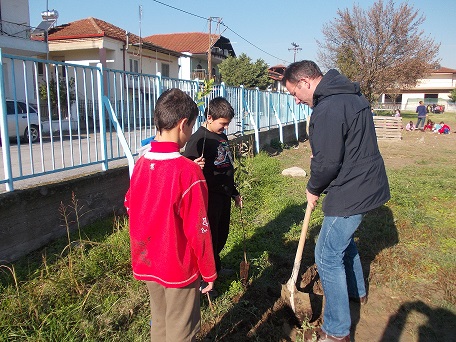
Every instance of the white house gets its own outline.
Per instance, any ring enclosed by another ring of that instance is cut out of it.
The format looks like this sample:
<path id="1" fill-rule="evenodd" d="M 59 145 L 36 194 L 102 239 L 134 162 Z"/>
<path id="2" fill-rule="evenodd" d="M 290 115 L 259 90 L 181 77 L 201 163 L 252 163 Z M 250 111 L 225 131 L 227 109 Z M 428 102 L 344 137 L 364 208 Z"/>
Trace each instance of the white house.
<path id="1" fill-rule="evenodd" d="M 195 32 L 186 32 L 182 33 L 158 34 L 145 37 L 144 41 L 160 46 L 164 48 L 180 52 L 183 56 L 179 57 L 179 78 L 188 80 L 195 79 L 204 79 L 208 77 L 209 58 L 208 51 L 211 44 L 211 53 L 210 57 L 211 71 L 211 75 L 216 81 L 220 81 L 220 73 L 217 65 L 230 56 L 236 56 L 233 48 L 229 39 L 223 36 L 212 34 L 209 40 L 209 33 Z"/>
<path id="2" fill-rule="evenodd" d="M 95 65 L 100 63 L 105 67 L 113 69 L 155 75 L 158 71 L 165 77 L 178 77 L 178 59 L 182 54 L 144 41 L 138 36 L 105 21 L 91 17 L 57 26 L 49 31 L 49 59 L 82 65 Z"/>
<path id="3" fill-rule="evenodd" d="M 455 110 L 454 105 L 450 100 L 449 97 L 451 91 L 456 88 L 456 69 L 452 69 L 444 67 L 439 68 L 430 72 L 426 78 L 420 79 L 415 87 L 401 90 L 401 93 L 396 101 L 397 103 L 401 103 L 401 109 L 406 110 L 415 109 L 419 101 L 424 101 L 425 105 L 432 104 L 436 104 L 445 105 L 446 109 Z M 382 95 L 381 102 L 385 104 L 393 102 L 386 95 Z"/>

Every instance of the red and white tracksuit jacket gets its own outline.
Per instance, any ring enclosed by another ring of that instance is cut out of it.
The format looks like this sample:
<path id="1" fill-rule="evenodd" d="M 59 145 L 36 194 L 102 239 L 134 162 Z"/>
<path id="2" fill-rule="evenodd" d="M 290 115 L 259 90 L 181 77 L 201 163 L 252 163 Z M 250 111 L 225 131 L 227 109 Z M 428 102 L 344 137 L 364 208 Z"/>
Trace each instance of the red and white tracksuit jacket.
<path id="1" fill-rule="evenodd" d="M 204 281 L 214 281 L 217 277 L 214 259 L 209 223 L 207 217 L 207 185 L 200 167 L 192 161 L 180 155 L 178 143 L 168 142 L 154 142 L 151 143 L 151 150 L 139 159 L 135 166 L 130 183 L 130 187 L 125 198 L 125 204 L 130 220 L 130 237 L 133 274 L 136 279 L 156 282 L 166 287 L 177 288 L 187 286 L 196 280 L 201 275 Z"/>

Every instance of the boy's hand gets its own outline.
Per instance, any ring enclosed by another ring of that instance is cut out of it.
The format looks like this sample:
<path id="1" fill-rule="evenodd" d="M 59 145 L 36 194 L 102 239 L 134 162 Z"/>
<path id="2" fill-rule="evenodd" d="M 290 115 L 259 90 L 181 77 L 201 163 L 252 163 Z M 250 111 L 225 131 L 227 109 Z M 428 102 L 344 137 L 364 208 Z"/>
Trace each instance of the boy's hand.
<path id="1" fill-rule="evenodd" d="M 194 159 L 194 162 L 198 164 L 199 165 L 201 169 L 203 169 L 205 165 L 205 161 L 204 157 L 201 157 Z"/>
<path id="2" fill-rule="evenodd" d="M 214 285 L 214 282 L 209 282 L 207 283 L 208 285 L 200 291 L 203 293 L 204 294 L 212 290 Z"/>
<path id="3" fill-rule="evenodd" d="M 236 206 L 241 208 L 243 207 L 242 198 L 240 195 L 238 195 L 234 197 L 235 204 Z"/>

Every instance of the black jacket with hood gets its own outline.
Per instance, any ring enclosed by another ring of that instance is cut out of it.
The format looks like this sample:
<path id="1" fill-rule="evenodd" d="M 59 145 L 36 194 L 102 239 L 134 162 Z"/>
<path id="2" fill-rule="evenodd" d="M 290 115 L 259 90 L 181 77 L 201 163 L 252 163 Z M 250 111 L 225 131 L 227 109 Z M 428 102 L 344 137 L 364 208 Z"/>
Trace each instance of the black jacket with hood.
<path id="1" fill-rule="evenodd" d="M 313 97 L 313 110 L 309 125 L 309 138 L 313 156 L 311 160 L 311 173 L 307 188 L 309 192 L 315 195 L 327 194 L 323 201 L 323 211 L 326 216 L 340 216 L 344 217 L 367 212 L 382 205 L 390 199 L 390 194 L 388 181 L 383 160 L 378 148 L 377 140 L 370 105 L 360 91 L 359 85 L 350 81 L 336 70 L 332 69 L 325 74 L 315 90 Z"/>

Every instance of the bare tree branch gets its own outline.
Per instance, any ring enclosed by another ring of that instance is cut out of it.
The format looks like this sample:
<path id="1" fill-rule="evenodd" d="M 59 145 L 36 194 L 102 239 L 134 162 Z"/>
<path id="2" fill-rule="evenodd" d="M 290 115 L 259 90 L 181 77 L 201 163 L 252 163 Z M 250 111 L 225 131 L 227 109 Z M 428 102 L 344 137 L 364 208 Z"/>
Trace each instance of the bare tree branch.
<path id="1" fill-rule="evenodd" d="M 418 79 L 422 78 L 437 66 L 439 61 L 437 58 L 440 45 L 424 33 L 420 28 L 425 20 L 424 16 L 407 3 L 401 3 L 397 8 L 393 0 L 386 2 L 379 0 L 366 10 L 355 4 L 352 9 L 339 9 L 335 20 L 323 26 L 324 42 L 317 42 L 319 47 L 318 58 L 324 68 L 337 68 L 351 80 L 359 82 L 364 95 L 373 103 L 382 93 L 394 95 L 399 93 L 399 89 L 409 88 L 415 86 Z"/>

